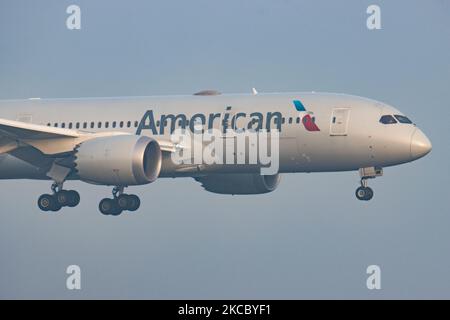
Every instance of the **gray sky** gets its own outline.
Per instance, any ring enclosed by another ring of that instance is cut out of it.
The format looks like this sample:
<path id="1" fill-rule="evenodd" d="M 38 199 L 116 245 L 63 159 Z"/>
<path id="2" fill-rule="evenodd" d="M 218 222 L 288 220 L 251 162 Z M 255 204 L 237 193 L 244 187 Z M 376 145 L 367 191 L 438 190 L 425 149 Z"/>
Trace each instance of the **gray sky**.
<path id="1" fill-rule="evenodd" d="M 110 194 L 110 189 L 73 182 L 68 185 L 80 191 L 82 198 L 80 206 L 54 215 L 41 213 L 36 206 L 37 196 L 49 190 L 50 182 L 18 181 L 0 181 L 0 298 L 344 298 L 450 298 L 450 258 L 449 158 L 450 4 L 448 0 L 420 1 L 338 1 L 202 0 L 180 1 L 46 1 L 0 0 L 0 98 L 115 96 L 191 93 L 211 88 L 226 92 L 248 92 L 255 86 L 260 92 L 281 91 L 329 91 L 362 95 L 392 104 L 413 119 L 433 142 L 433 152 L 418 162 L 385 169 L 385 176 L 370 182 L 375 191 L 375 198 L 368 203 L 358 202 L 353 195 L 358 183 L 358 173 L 304 174 L 285 175 L 278 190 L 268 195 L 237 197 L 215 195 L 206 192 L 192 179 L 160 180 L 153 184 L 129 189 L 142 197 L 144 204 L 139 212 L 114 218 L 102 216 L 97 210 L 98 200 Z M 79 4 L 82 11 L 82 30 L 70 31 L 65 27 L 66 9 L 69 4 Z M 73 263 L 82 268 L 82 291 L 67 291 L 65 268 Z M 366 28 L 366 7 L 373 3 L 380 4 L 382 12 L 382 30 L 370 31 Z M 374 292 L 366 289 L 366 267 L 373 264 L 380 265 L 382 272 L 382 290 Z"/>

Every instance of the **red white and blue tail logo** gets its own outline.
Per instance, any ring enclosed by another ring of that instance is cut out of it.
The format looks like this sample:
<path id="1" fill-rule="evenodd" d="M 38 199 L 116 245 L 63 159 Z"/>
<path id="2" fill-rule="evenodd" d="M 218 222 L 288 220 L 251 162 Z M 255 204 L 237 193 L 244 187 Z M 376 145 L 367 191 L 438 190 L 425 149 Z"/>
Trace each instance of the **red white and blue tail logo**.
<path id="1" fill-rule="evenodd" d="M 301 121 L 307 131 L 320 131 L 319 127 L 315 124 L 315 119 L 312 112 L 308 112 L 300 100 L 294 100 L 293 102 L 296 109 L 298 111 L 301 113 Z"/>

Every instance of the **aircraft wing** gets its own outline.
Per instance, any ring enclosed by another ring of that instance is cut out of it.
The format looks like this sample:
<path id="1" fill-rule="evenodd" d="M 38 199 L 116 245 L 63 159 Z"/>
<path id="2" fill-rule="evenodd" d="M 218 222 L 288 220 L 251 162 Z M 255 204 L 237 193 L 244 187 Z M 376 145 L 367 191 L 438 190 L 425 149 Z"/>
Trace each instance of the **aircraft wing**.
<path id="1" fill-rule="evenodd" d="M 98 137 L 130 134 L 121 132 L 104 132 L 98 133 L 82 132 L 75 130 L 52 127 L 4 119 L 0 119 L 0 154 L 9 152 L 22 147 L 33 147 L 45 154 L 50 155 L 72 151 L 79 143 Z M 159 139 L 156 139 L 160 145 L 162 151 L 171 152 L 175 152 L 176 148 L 172 142 Z"/>
<path id="2" fill-rule="evenodd" d="M 10 120 L 0 119 L 0 137 L 3 138 L 4 137 L 15 140 L 24 140 L 33 139 L 31 140 L 46 139 L 59 138 L 63 137 L 76 138 L 80 136 L 78 132 L 74 130 L 45 126 Z"/>
<path id="3" fill-rule="evenodd" d="M 39 141 L 47 141 L 53 139 L 76 139 L 80 137 L 80 135 L 77 131 L 73 130 L 52 127 L 4 119 L 0 119 L 0 154 L 14 150 L 21 146 L 33 146 L 34 143 L 39 143 Z"/>

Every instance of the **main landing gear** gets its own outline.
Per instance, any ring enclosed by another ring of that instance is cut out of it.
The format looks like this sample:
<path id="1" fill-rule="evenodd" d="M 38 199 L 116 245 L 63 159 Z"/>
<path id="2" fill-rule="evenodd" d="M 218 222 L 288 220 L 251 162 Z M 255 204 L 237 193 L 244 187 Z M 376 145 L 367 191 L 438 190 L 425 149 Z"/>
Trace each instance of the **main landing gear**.
<path id="1" fill-rule="evenodd" d="M 80 202 L 80 196 L 78 192 L 73 190 L 64 190 L 62 184 L 54 183 L 51 188 L 53 193 L 51 194 L 44 194 L 39 197 L 38 202 L 38 206 L 41 210 L 46 212 L 49 211 L 55 212 L 60 210 L 63 207 L 76 207 Z"/>
<path id="2" fill-rule="evenodd" d="M 376 167 L 371 167 L 367 168 L 363 168 L 359 169 L 359 173 L 361 178 L 360 182 L 361 186 L 357 188 L 355 194 L 358 200 L 364 201 L 368 201 L 372 199 L 374 195 L 374 194 L 373 190 L 369 187 L 368 186 L 368 179 L 372 179 L 383 175 L 383 171 L 382 168 Z"/>
<path id="3" fill-rule="evenodd" d="M 120 215 L 124 211 L 128 211 L 133 212 L 139 209 L 140 205 L 140 200 L 138 196 L 134 195 L 125 194 L 123 185 L 115 188 L 112 190 L 113 198 L 112 199 L 108 198 L 103 199 L 100 201 L 99 208 L 100 212 L 105 215 L 111 215 L 116 216 Z"/>

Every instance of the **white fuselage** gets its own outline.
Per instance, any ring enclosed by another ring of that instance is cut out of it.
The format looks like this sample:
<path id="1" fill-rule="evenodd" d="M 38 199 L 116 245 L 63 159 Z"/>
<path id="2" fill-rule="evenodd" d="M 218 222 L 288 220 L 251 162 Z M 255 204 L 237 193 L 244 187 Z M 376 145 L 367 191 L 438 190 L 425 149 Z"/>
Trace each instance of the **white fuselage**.
<path id="1" fill-rule="evenodd" d="M 16 101 L 0 101 L 0 118 L 87 132 L 124 132 L 149 136 L 156 139 L 170 140 L 172 120 L 166 116 L 179 116 L 175 128 L 179 125 L 178 120 L 184 117 L 189 120 L 196 116 L 201 119 L 204 115 L 204 125 L 222 130 L 224 121 L 238 128 L 247 128 L 252 119 L 262 118 L 260 122 L 263 128 L 280 128 L 280 143 L 279 172 L 323 172 L 356 170 L 367 167 L 385 167 L 412 161 L 426 154 L 432 146 L 426 146 L 426 138 L 415 125 L 406 123 L 384 124 L 379 121 L 383 115 L 402 115 L 399 111 L 383 103 L 359 97 L 337 94 L 305 93 L 284 94 L 185 96 L 144 97 L 128 98 L 59 99 L 41 100 L 35 99 Z M 220 165 L 186 168 L 181 169 L 164 157 L 160 177 L 195 176 L 201 173 L 236 173 L 255 172 L 255 167 L 242 165 Z M 0 158 L 0 179 L 16 179 L 20 178 L 47 179 L 31 165 L 10 154 L 2 154 Z M 268 117 L 276 113 L 282 116 L 280 123 L 268 121 Z M 294 101 L 300 101 L 306 110 L 297 109 Z M 149 111 L 155 122 L 155 126 L 149 126 Z M 311 130 L 311 126 L 316 126 L 318 130 Z M 168 119 L 166 125 L 160 120 Z"/>

